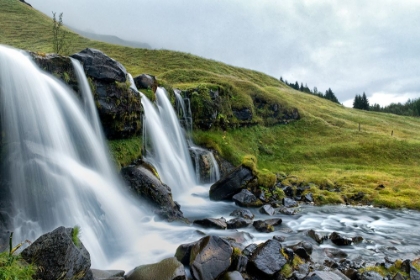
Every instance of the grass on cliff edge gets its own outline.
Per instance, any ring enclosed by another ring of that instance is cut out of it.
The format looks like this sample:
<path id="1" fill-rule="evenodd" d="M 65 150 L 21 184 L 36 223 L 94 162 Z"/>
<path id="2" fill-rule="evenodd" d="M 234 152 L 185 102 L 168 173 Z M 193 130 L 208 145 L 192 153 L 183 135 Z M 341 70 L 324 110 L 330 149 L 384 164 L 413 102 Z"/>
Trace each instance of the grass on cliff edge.
<path id="1" fill-rule="evenodd" d="M 232 88 L 232 99 L 237 102 L 236 106 L 250 103 L 252 94 L 262 95 L 268 100 L 298 108 L 302 119 L 288 125 L 268 127 L 260 126 L 224 131 L 215 129 L 207 132 L 194 131 L 195 142 L 217 149 L 224 157 L 238 165 L 244 156 L 250 154 L 258 157 L 258 168 L 275 172 L 284 172 L 296 180 L 317 184 L 321 188 L 311 188 L 318 203 L 343 203 L 343 194 L 349 197 L 362 191 L 366 194 L 362 202 L 382 206 L 420 209 L 420 169 L 419 165 L 420 153 L 420 119 L 344 108 L 339 105 L 320 98 L 292 90 L 273 78 L 258 72 L 230 66 L 222 63 L 183 53 L 164 50 L 148 50 L 117 46 L 87 39 L 70 32 L 70 53 L 75 53 L 87 47 L 97 48 L 122 63 L 133 76 L 143 73 L 155 75 L 161 83 L 186 89 L 202 84 L 211 84 Z M 45 53 L 52 52 L 51 18 L 16 0 L 0 0 L 0 43 L 24 49 Z M 135 139 L 110 141 L 110 147 L 119 166 L 127 164 L 140 155 L 141 149 Z M 385 185 L 385 189 L 376 189 L 380 184 Z M 62 19 L 66 24 L 66 13 Z"/>

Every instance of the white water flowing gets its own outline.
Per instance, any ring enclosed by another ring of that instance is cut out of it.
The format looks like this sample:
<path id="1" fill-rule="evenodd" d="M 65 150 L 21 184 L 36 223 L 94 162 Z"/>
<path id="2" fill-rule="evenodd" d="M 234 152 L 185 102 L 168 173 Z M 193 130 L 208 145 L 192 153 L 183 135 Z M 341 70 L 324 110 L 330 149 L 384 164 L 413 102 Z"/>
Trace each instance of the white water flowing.
<path id="1" fill-rule="evenodd" d="M 178 121 L 177 117 L 167 96 L 166 91 L 162 88 L 157 88 L 156 95 L 157 106 L 154 106 L 146 96 L 142 94 L 142 103 L 145 113 L 143 123 L 146 139 L 144 140 L 146 144 L 146 152 L 145 159 L 155 167 L 162 181 L 171 187 L 175 199 L 191 188 L 197 185 L 195 178 L 195 174 L 184 133 Z"/>
<path id="2" fill-rule="evenodd" d="M 5 133 L 3 147 L 8 153 L 4 164 L 9 170 L 3 171 L 9 182 L 14 210 L 13 220 L 15 231 L 14 240 L 21 241 L 27 239 L 34 241 L 38 236 L 59 226 L 73 227 L 79 224 L 82 232 L 82 240 L 91 255 L 93 266 L 106 268 L 113 259 L 122 253 L 129 254 L 133 251 L 133 243 L 142 232 L 139 221 L 144 215 L 126 193 L 112 163 L 107 156 L 107 149 L 101 137 L 102 132 L 96 133 L 98 119 L 93 115 L 88 116 L 94 120 L 93 124 L 89 122 L 73 92 L 53 77 L 42 72 L 23 52 L 0 45 L 0 98 L 2 127 Z"/>

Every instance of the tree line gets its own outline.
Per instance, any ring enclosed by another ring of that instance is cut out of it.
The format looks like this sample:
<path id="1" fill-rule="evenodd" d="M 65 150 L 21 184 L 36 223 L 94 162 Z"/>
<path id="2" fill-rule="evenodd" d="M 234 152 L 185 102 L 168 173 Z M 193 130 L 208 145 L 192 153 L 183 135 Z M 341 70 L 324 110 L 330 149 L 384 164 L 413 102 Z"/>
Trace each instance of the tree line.
<path id="1" fill-rule="evenodd" d="M 316 88 L 315 86 L 313 90 L 310 90 L 306 83 L 305 86 L 301 82 L 299 86 L 298 81 L 289 83 L 287 80 L 283 80 L 282 76 L 281 78 L 280 76 L 280 81 L 284 83 L 288 86 L 296 90 L 310 94 L 316 95 L 317 96 L 331 101 L 340 104 L 340 103 L 331 89 L 332 88 L 327 89 L 324 95 L 322 92 L 318 91 L 317 86 Z"/>
<path id="2" fill-rule="evenodd" d="M 392 103 L 389 105 L 383 107 L 376 103 L 372 105 L 370 105 L 365 93 L 361 95 L 356 95 L 353 102 L 353 108 L 357 109 L 374 111 L 379 112 L 391 113 L 399 115 L 409 116 L 413 116 L 420 117 L 420 98 L 414 99 L 408 99 L 408 101 L 404 103 Z"/>

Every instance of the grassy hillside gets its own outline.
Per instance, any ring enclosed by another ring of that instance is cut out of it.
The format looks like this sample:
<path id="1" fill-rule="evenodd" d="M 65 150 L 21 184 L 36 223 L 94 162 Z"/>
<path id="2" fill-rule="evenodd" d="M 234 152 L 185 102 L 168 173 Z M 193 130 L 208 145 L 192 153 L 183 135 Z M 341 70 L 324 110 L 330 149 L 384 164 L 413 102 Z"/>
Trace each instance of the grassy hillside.
<path id="1" fill-rule="evenodd" d="M 260 95 L 269 100 L 298 108 L 302 119 L 291 124 L 266 127 L 262 125 L 225 131 L 215 129 L 210 131 L 195 131 L 194 136 L 196 142 L 218 150 L 222 155 L 238 165 L 245 155 L 254 155 L 258 160 L 258 169 L 265 169 L 274 173 L 287 173 L 285 184 L 313 183 L 311 190 L 318 202 L 329 203 L 341 203 L 362 191 L 365 195 L 361 198 L 363 203 L 370 202 L 391 207 L 406 207 L 420 209 L 420 119 L 349 109 L 323 99 L 291 89 L 274 78 L 261 73 L 231 66 L 218 62 L 183 53 L 164 50 L 152 50 L 123 47 L 86 39 L 72 32 L 70 53 L 77 52 L 87 47 L 97 48 L 119 61 L 134 75 L 148 73 L 156 76 L 160 83 L 183 89 L 192 88 L 202 84 L 229 87 L 237 106 L 252 103 L 251 96 Z M 0 0 L 0 43 L 39 52 L 52 52 L 51 19 L 17 0 Z M 117 158 L 123 157 L 118 153 L 130 149 L 128 142 L 121 141 L 110 143 Z M 386 188 L 377 188 L 380 184 Z M 64 13 L 64 24 L 67 17 Z"/>

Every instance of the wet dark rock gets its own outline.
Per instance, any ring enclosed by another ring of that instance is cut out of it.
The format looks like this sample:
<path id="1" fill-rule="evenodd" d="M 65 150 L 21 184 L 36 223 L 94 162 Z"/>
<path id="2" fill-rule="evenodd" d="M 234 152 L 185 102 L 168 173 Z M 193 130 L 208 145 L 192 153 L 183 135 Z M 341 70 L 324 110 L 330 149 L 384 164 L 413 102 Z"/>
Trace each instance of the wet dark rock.
<path id="1" fill-rule="evenodd" d="M 293 278 L 299 280 L 303 279 L 308 275 L 310 270 L 309 265 L 309 264 L 304 263 L 306 264 L 303 264 L 299 265 L 297 270 L 293 272 Z"/>
<path id="2" fill-rule="evenodd" d="M 124 67 L 118 62 L 99 51 L 94 49 L 86 49 L 71 56 L 80 61 L 86 74 L 93 92 L 95 101 L 104 131 L 105 135 L 108 139 L 118 139 L 130 137 L 140 133 L 142 127 L 140 117 L 143 111 L 139 94 L 130 88 L 126 77 L 127 73 Z"/>
<path id="3" fill-rule="evenodd" d="M 372 271 L 366 271 L 361 274 L 361 280 L 383 280 L 383 278 L 379 273 Z"/>
<path id="4" fill-rule="evenodd" d="M 330 240 L 335 244 L 339 246 L 344 246 L 351 245 L 352 241 L 352 239 L 341 236 L 340 234 L 336 232 L 332 232 L 329 237 Z"/>
<path id="5" fill-rule="evenodd" d="M 237 205 L 244 207 L 258 207 L 262 205 L 262 203 L 254 194 L 249 191 L 245 189 L 243 189 L 238 193 L 233 196 L 232 199 Z"/>
<path id="6" fill-rule="evenodd" d="M 293 249 L 293 252 L 301 258 L 307 260 L 309 260 L 310 259 L 310 255 L 308 253 L 305 249 L 305 248 L 298 246 Z"/>
<path id="7" fill-rule="evenodd" d="M 261 208 L 259 209 L 260 213 L 269 215 L 271 216 L 275 214 L 275 211 L 271 205 L 267 204 L 265 205 Z"/>
<path id="8" fill-rule="evenodd" d="M 199 173 L 200 183 L 208 183 L 213 182 L 216 180 L 214 172 L 215 168 L 216 168 L 213 163 L 213 155 L 211 151 L 197 146 L 189 147 L 189 152 L 192 160 L 193 166 L 195 171 Z M 216 164 L 218 162 L 214 162 Z"/>
<path id="9" fill-rule="evenodd" d="M 251 170 L 243 166 L 239 166 L 230 173 L 224 178 L 220 180 L 211 186 L 209 193 L 210 199 L 215 201 L 226 200 L 230 199 L 236 194 L 246 187 L 247 183 L 253 179 L 254 179 L 254 175 L 253 175 Z"/>
<path id="10" fill-rule="evenodd" d="M 229 243 L 223 239 L 219 237 L 215 236 L 208 236 L 201 239 L 195 244 L 191 250 L 190 265 L 192 274 L 195 279 L 216 279 L 220 276 L 227 271 L 231 264 L 231 258 L 233 250 Z"/>
<path id="11" fill-rule="evenodd" d="M 40 237 L 21 253 L 22 258 L 28 262 L 42 268 L 37 270 L 34 279 L 94 279 L 91 277 L 85 277 L 91 275 L 90 267 L 91 265 L 90 257 L 89 253 L 80 241 L 78 245 L 74 244 L 72 240 L 72 228 L 59 227 L 53 231 L 45 234 Z"/>
<path id="12" fill-rule="evenodd" d="M 354 200 L 355 201 L 360 201 L 364 198 L 365 194 L 364 192 L 358 192 L 358 193 L 351 196 L 350 199 Z"/>
<path id="13" fill-rule="evenodd" d="M 176 251 L 175 256 L 177 259 L 179 261 L 186 266 L 188 266 L 190 262 L 190 255 L 192 247 L 199 241 L 196 241 L 191 243 L 186 244 L 182 244 L 179 246 L 178 247 Z"/>
<path id="14" fill-rule="evenodd" d="M 243 228 L 248 226 L 251 225 L 252 221 L 247 219 L 245 219 L 241 217 L 237 217 L 237 218 L 232 219 L 227 222 L 227 228 L 230 229 L 234 229 Z"/>
<path id="15" fill-rule="evenodd" d="M 282 219 L 278 218 L 273 219 L 261 220 L 254 221 L 253 225 L 254 227 L 257 231 L 266 233 L 273 232 L 274 230 L 274 226 L 280 225 L 282 223 Z"/>
<path id="16" fill-rule="evenodd" d="M 115 60 L 109 57 L 102 52 L 98 50 L 90 48 L 87 48 L 78 53 L 71 55 L 71 57 L 75 58 L 81 62 L 86 73 L 89 76 L 99 80 L 103 80 L 109 82 L 113 81 L 124 82 L 126 81 L 127 72 L 125 68 L 122 64 Z"/>
<path id="17" fill-rule="evenodd" d="M 223 218 L 216 219 L 214 218 L 207 218 L 205 219 L 199 220 L 195 220 L 193 223 L 201 226 L 206 228 L 225 229 L 227 228 L 227 224 L 225 219 Z"/>
<path id="18" fill-rule="evenodd" d="M 357 270 L 353 268 L 348 268 L 350 269 L 342 270 L 341 270 L 345 276 L 352 280 L 359 280 L 361 279 L 361 275 L 358 270 Z"/>
<path id="19" fill-rule="evenodd" d="M 322 244 L 324 240 L 325 240 L 329 237 L 323 236 L 320 234 L 311 229 L 312 230 L 309 230 L 307 234 L 308 234 L 308 236 L 312 238 L 314 240 L 319 244 Z"/>
<path id="20" fill-rule="evenodd" d="M 411 263 L 410 266 L 410 273 L 409 271 L 410 279 L 413 280 L 420 280 L 420 271 L 415 268 Z"/>
<path id="21" fill-rule="evenodd" d="M 246 247 L 245 248 L 242 252 L 243 255 L 250 257 L 253 253 L 258 247 L 258 245 L 253 243 L 254 244 L 251 244 Z"/>
<path id="22" fill-rule="evenodd" d="M 409 274 L 410 272 L 411 261 L 408 259 L 404 260 L 401 264 L 401 270 L 406 273 Z"/>
<path id="23" fill-rule="evenodd" d="M 221 277 L 220 280 L 242 280 L 244 279 L 241 274 L 240 272 L 236 271 L 231 271 L 233 272 L 228 272 Z"/>
<path id="24" fill-rule="evenodd" d="M 247 265 L 249 260 L 247 256 L 241 255 L 233 259 L 232 264 L 229 270 L 234 270 L 240 272 L 245 272 L 246 270 Z"/>
<path id="25" fill-rule="evenodd" d="M 326 255 L 327 256 L 332 259 L 337 259 L 346 258 L 348 254 L 343 251 L 336 248 L 325 248 L 324 251 Z"/>
<path id="26" fill-rule="evenodd" d="M 183 214 L 176 203 L 173 200 L 171 190 L 168 186 L 164 184 L 145 166 L 129 166 L 121 169 L 121 174 L 128 185 L 129 189 L 137 196 L 147 201 L 147 205 L 152 212 L 169 221 L 180 220 L 184 220 Z"/>
<path id="27" fill-rule="evenodd" d="M 285 186 L 283 189 L 283 191 L 287 197 L 293 197 L 295 195 L 295 191 L 294 191 L 293 187 L 289 186 Z"/>
<path id="28" fill-rule="evenodd" d="M 239 217 L 240 217 L 251 220 L 255 217 L 254 216 L 250 210 L 246 209 L 237 209 L 230 213 L 230 216 Z"/>
<path id="29" fill-rule="evenodd" d="M 252 115 L 252 110 L 249 108 L 244 108 L 240 109 L 232 109 L 232 111 L 234 115 L 238 120 L 243 121 L 248 121 L 252 120 L 253 114 Z"/>
<path id="30" fill-rule="evenodd" d="M 219 166 L 220 178 L 224 178 L 235 169 L 235 166 L 228 161 L 222 157 L 221 157 L 217 151 L 214 150 L 212 151 L 215 159 Z"/>
<path id="31" fill-rule="evenodd" d="M 142 89 L 149 89 L 153 91 L 153 92 L 157 92 L 156 91 L 158 84 L 156 79 L 155 76 L 147 74 L 141 74 L 141 75 L 134 77 L 133 78 L 135 85 L 139 90 Z"/>
<path id="32" fill-rule="evenodd" d="M 298 203 L 293 199 L 285 197 L 286 198 L 283 198 L 282 202 L 285 207 L 290 208 L 290 207 L 294 207 L 298 206 Z"/>
<path id="33" fill-rule="evenodd" d="M 315 271 L 310 275 L 305 279 L 312 280 L 350 280 L 346 276 L 337 270 L 332 270 L 334 271 Z"/>
<path id="34" fill-rule="evenodd" d="M 284 248 L 283 251 L 287 256 L 289 258 L 287 258 L 289 263 L 293 263 L 294 258 L 295 254 L 295 252 L 290 248 Z M 273 239 L 278 241 L 278 240 L 273 238 Z"/>
<path id="35" fill-rule="evenodd" d="M 93 279 L 98 280 L 117 279 L 121 278 L 120 279 L 124 280 L 124 277 L 125 271 L 121 270 L 107 270 L 91 269 L 93 277 Z"/>
<path id="36" fill-rule="evenodd" d="M 280 251 L 282 248 L 281 244 L 278 241 L 271 239 L 260 245 L 258 247 L 254 252 L 250 258 L 248 264 L 248 270 L 251 274 L 256 275 L 268 278 L 272 277 L 276 273 L 280 271 L 287 262 L 286 258 L 282 255 Z"/>
<path id="37" fill-rule="evenodd" d="M 273 235 L 273 239 L 274 239 L 280 242 L 284 242 L 286 239 L 286 237 L 285 236 L 275 235 L 274 237 Z"/>
<path id="38" fill-rule="evenodd" d="M 361 243 L 364 239 L 362 238 L 364 237 L 358 236 L 354 237 L 352 237 L 352 242 L 355 244 Z"/>
<path id="39" fill-rule="evenodd" d="M 297 211 L 295 210 L 297 209 L 289 208 L 283 206 L 279 208 L 278 211 L 280 213 L 286 215 L 295 215 Z"/>
<path id="40" fill-rule="evenodd" d="M 313 203 L 314 201 L 312 193 L 308 193 L 304 195 L 303 200 L 304 202 Z"/>
<path id="41" fill-rule="evenodd" d="M 151 279 L 174 280 L 182 280 L 186 279 L 184 265 L 174 257 L 168 258 L 157 263 L 151 264 L 142 265 L 135 268 L 126 275 L 125 278 L 127 280 L 136 280 Z"/>

